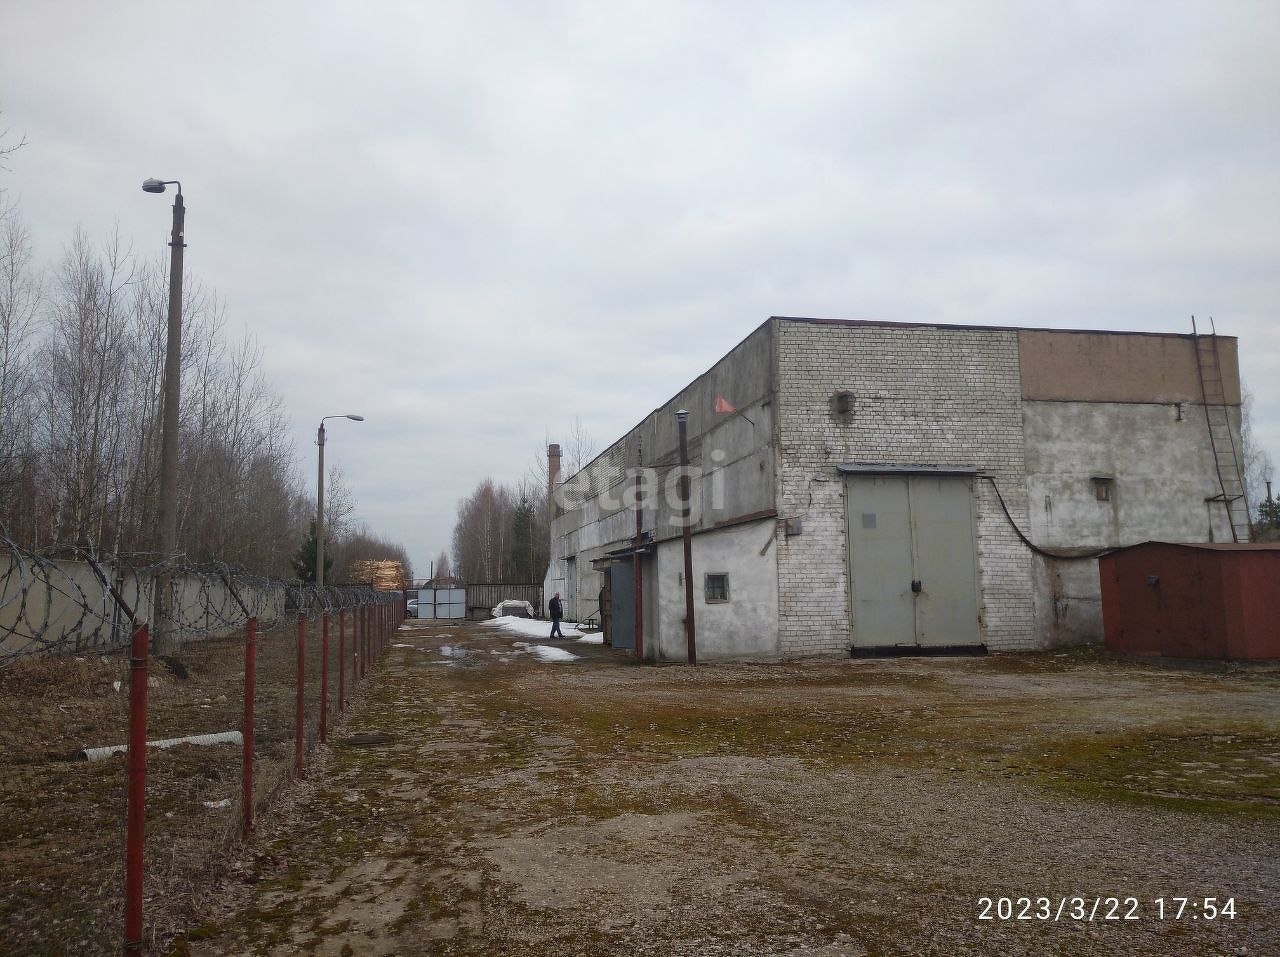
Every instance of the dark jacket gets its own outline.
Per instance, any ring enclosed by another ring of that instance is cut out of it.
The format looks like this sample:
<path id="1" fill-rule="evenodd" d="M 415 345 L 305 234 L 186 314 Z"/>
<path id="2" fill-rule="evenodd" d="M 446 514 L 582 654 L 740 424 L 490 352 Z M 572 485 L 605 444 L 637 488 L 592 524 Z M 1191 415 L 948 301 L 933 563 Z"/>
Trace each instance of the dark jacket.
<path id="1" fill-rule="evenodd" d="M 561 619 L 563 616 L 563 606 L 562 602 L 559 598 L 553 597 L 549 603 L 549 608 L 550 616 L 554 619 Z"/>

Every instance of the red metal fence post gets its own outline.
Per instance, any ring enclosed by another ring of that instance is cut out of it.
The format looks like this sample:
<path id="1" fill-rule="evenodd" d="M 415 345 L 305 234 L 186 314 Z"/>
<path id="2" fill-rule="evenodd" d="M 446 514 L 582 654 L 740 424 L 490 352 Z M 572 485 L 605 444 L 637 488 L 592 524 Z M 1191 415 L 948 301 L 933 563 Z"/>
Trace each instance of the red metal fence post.
<path id="1" fill-rule="evenodd" d="M 339 628 L 337 660 L 339 665 L 338 684 L 338 712 L 341 713 L 345 707 L 345 624 L 346 620 L 345 609 L 339 609 Z"/>
<path id="2" fill-rule="evenodd" d="M 141 953 L 143 949 L 143 869 L 145 825 L 148 653 L 149 649 L 149 627 L 145 623 L 136 628 L 132 636 L 130 662 L 130 714 L 128 752 L 127 830 L 125 864 L 124 948 L 126 953 Z"/>
<path id="3" fill-rule="evenodd" d="M 242 783 L 242 808 L 243 836 L 247 839 L 253 825 L 254 807 L 254 714 L 255 696 L 257 617 L 249 617 L 246 624 L 244 696 Z"/>
<path id="4" fill-rule="evenodd" d="M 367 606 L 362 605 L 360 608 L 360 649 L 359 676 L 362 681 L 366 673 L 367 663 L 368 628 L 369 624 L 367 610 Z"/>
<path id="5" fill-rule="evenodd" d="M 321 648 L 320 709 L 318 740 L 323 744 L 327 738 L 328 712 L 329 647 L 329 615 L 326 610 L 321 616 L 322 628 Z"/>
<path id="6" fill-rule="evenodd" d="M 294 774 L 299 778 L 303 776 L 303 758 L 305 738 L 304 724 L 305 720 L 304 703 L 306 616 L 299 613 L 297 628 L 297 639 L 296 643 L 297 653 L 295 735 L 295 751 Z"/>

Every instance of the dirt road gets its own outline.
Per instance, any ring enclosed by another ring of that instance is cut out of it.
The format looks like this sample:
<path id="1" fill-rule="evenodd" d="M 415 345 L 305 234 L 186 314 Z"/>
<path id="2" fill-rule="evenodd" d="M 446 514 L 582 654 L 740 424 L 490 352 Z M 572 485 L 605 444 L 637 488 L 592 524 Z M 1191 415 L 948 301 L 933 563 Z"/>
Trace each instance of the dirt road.
<path id="1" fill-rule="evenodd" d="M 1280 676 L 1274 672 L 1191 672 L 1115 663 L 1088 654 L 952 659 L 639 667 L 597 646 L 560 643 L 582 658 L 568 663 L 543 662 L 482 625 L 446 629 L 403 629 L 321 769 L 296 790 L 293 806 L 270 817 L 181 951 L 199 955 L 761 955 L 1280 954 Z"/>

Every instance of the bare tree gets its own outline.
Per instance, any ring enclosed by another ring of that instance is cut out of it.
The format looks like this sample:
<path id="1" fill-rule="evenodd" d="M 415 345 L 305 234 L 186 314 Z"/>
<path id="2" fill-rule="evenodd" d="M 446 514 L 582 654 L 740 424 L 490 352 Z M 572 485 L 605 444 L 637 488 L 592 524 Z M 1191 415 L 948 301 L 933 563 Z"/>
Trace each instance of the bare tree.
<path id="1" fill-rule="evenodd" d="M 468 582 L 493 582 L 501 580 L 511 537 L 515 499 L 510 489 L 486 477 L 470 496 L 460 502 L 453 534 L 453 554 L 455 573 Z"/>
<path id="2" fill-rule="evenodd" d="M 1241 408 L 1241 440 L 1244 471 L 1244 486 L 1247 500 L 1254 509 L 1267 495 L 1267 483 L 1273 479 L 1274 466 L 1266 449 L 1258 445 L 1254 439 L 1252 426 L 1253 418 L 1254 396 L 1250 390 L 1243 388 Z"/>
<path id="3" fill-rule="evenodd" d="M 11 143 L 3 145 L 5 140 L 9 138 L 10 130 L 7 128 L 0 131 L 0 168 L 9 172 L 9 167 L 5 164 L 9 157 L 27 145 L 27 140 L 25 136 L 20 137 L 16 143 Z"/>
<path id="4" fill-rule="evenodd" d="M 0 519 L 17 542 L 28 547 L 74 542 L 119 553 L 152 549 L 158 492 L 161 399 L 165 349 L 168 279 L 162 262 L 139 265 L 117 236 L 98 246 L 77 231 L 47 284 L 34 267 L 29 237 L 15 208 L 0 205 Z M 193 558 L 228 560 L 264 574 L 284 576 L 314 513 L 314 501 L 306 497 L 281 399 L 261 373 L 262 351 L 250 336 L 228 341 L 222 302 L 193 277 L 184 279 L 183 397 L 179 440 L 179 547 Z M 338 468 L 332 469 L 326 508 L 331 537 L 363 545 L 363 560 L 408 563 L 401 547 L 350 530 L 356 504 Z"/>
<path id="5" fill-rule="evenodd" d="M 0 522 L 12 525 L 18 490 L 28 481 L 33 440 L 32 427 L 35 416 L 33 405 L 33 329 L 42 301 L 42 280 L 33 268 L 30 236 L 16 207 L 0 207 Z"/>
<path id="6" fill-rule="evenodd" d="M 123 369 L 127 351 L 125 298 L 133 275 L 131 258 L 116 237 L 106 243 L 100 257 L 84 233 L 78 231 L 64 254 L 50 294 L 50 332 L 43 349 L 44 410 L 50 460 L 49 476 L 54 480 L 51 539 L 100 544 L 108 519 L 112 472 L 121 453 L 118 424 L 123 410 Z"/>

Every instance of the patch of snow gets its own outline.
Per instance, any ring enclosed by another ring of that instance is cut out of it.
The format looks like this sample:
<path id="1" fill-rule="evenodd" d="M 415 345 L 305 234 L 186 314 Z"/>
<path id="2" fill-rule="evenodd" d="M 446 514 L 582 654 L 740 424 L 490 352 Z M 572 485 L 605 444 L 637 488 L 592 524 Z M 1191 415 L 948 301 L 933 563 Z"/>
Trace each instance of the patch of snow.
<path id="1" fill-rule="evenodd" d="M 505 616 L 488 620 L 485 624 L 498 627 L 506 631 L 528 637 L 549 638 L 551 622 L 533 619 L 527 619 L 516 616 Z M 581 638 L 584 634 L 574 622 L 562 622 L 561 629 L 565 638 Z"/>
<path id="2" fill-rule="evenodd" d="M 588 644 L 603 645 L 603 633 L 597 633 L 584 633 L 582 637 L 578 639 L 578 642 Z"/>
<path id="3" fill-rule="evenodd" d="M 225 809 L 230 808 L 232 803 L 231 799 L 227 798 L 219 801 L 204 801 L 203 805 L 210 810 Z"/>
<path id="4" fill-rule="evenodd" d="M 534 645 L 526 646 L 528 651 L 542 661 L 550 663 L 575 661 L 581 657 L 563 649 L 547 645 Z"/>
<path id="5" fill-rule="evenodd" d="M 408 643 L 394 642 L 396 643 L 392 643 L 392 647 L 399 648 L 415 648 L 418 646 Z"/>

